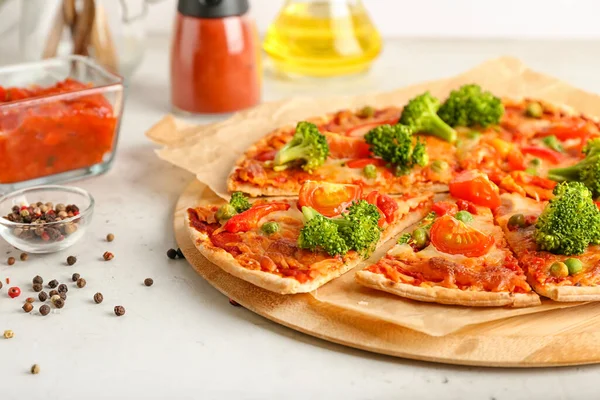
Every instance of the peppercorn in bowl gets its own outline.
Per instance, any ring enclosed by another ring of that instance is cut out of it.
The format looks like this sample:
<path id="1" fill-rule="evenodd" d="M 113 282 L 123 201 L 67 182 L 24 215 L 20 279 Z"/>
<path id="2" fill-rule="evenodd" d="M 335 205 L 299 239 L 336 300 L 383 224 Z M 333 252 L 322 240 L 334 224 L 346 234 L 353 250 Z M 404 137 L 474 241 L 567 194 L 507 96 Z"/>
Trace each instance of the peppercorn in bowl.
<path id="1" fill-rule="evenodd" d="M 33 187 L 13 192 L 0 197 L 0 236 L 11 245 L 23 251 L 30 253 L 49 253 L 58 251 L 68 248 L 82 237 L 91 221 L 95 202 L 93 198 L 87 191 L 74 187 L 53 185 Z"/>

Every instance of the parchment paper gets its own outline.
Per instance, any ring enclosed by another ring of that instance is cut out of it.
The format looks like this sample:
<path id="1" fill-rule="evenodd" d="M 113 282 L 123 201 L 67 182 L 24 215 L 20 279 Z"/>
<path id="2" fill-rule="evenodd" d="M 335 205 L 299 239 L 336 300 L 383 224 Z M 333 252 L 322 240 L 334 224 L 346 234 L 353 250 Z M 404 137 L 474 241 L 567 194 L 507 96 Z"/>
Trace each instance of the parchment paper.
<path id="1" fill-rule="evenodd" d="M 262 104 L 252 109 L 238 113 L 223 122 L 200 126 L 189 125 L 167 115 L 147 132 L 147 136 L 156 143 L 164 146 L 156 152 L 160 158 L 196 174 L 197 179 L 206 184 L 220 197 L 227 198 L 226 180 L 236 161 L 250 145 L 271 131 L 282 126 L 295 124 L 299 120 L 346 108 L 357 108 L 366 105 L 377 106 L 402 105 L 413 96 L 428 90 L 435 96 L 444 97 L 453 89 L 467 83 L 478 83 L 498 96 L 539 98 L 553 102 L 570 106 L 589 115 L 596 115 L 600 107 L 600 97 L 573 87 L 557 79 L 532 71 L 517 59 L 504 57 L 488 61 L 458 76 L 419 84 L 389 92 L 356 96 L 319 99 L 297 98 L 276 102 Z M 354 283 L 354 273 L 350 272 L 319 289 L 312 295 L 320 301 L 387 321 L 435 336 L 446 335 L 468 326 L 515 316 L 574 306 L 582 303 L 558 303 L 547 300 L 542 306 L 521 309 L 457 307 L 415 302 L 366 288 Z"/>

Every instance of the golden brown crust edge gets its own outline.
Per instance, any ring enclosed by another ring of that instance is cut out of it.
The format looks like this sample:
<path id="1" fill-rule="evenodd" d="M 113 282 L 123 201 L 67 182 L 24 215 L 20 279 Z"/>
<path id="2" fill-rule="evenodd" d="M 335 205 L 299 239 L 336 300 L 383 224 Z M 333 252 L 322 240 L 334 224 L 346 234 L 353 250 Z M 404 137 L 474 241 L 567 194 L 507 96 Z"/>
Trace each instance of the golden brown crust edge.
<path id="1" fill-rule="evenodd" d="M 538 294 L 558 302 L 569 302 L 592 301 L 600 301 L 600 286 L 590 287 L 559 286 L 554 284 L 544 285 L 537 283 L 530 283 L 532 287 Z"/>
<path id="2" fill-rule="evenodd" d="M 355 276 L 356 281 L 361 285 L 393 294 L 403 297 L 425 302 L 433 302 L 442 304 L 468 306 L 483 307 L 509 306 L 516 308 L 540 305 L 541 303 L 539 296 L 533 292 L 526 294 L 513 294 L 506 292 L 489 292 L 467 291 L 434 286 L 430 287 L 414 286 L 409 284 L 392 282 L 383 275 L 363 270 L 358 272 Z"/>

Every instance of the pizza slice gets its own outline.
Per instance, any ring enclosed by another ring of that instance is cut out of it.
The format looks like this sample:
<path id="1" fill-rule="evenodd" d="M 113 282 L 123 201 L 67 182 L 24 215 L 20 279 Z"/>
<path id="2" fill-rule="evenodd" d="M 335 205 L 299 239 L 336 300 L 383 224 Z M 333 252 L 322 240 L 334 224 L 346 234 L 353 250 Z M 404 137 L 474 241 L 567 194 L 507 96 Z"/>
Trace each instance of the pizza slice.
<path id="1" fill-rule="evenodd" d="M 357 273 L 356 278 L 360 284 L 416 300 L 470 306 L 505 306 L 522 307 L 540 304 L 539 298 L 531 289 L 523 272 L 508 246 L 500 227 L 495 225 L 492 210 L 502 205 L 498 187 L 482 172 L 472 170 L 459 173 L 449 186 L 450 195 L 434 203 L 431 213 L 414 228 L 411 233 L 406 233 L 400 237 L 397 244 L 378 262 Z"/>
<path id="2" fill-rule="evenodd" d="M 265 289 L 284 294 L 309 292 L 353 268 L 372 252 L 376 247 L 418 220 L 430 210 L 432 193 L 408 194 L 392 197 L 374 191 L 364 195 L 360 186 L 310 182 L 302 186 L 299 199 L 281 198 L 257 199 L 250 202 L 239 192 L 235 192 L 230 203 L 210 205 L 187 209 L 186 223 L 194 243 L 200 252 L 209 260 L 231 274 Z"/>
<path id="3" fill-rule="evenodd" d="M 541 295 L 557 301 L 600 301 L 600 235 L 600 213 L 592 200 L 591 192 L 578 182 L 560 184 L 554 191 L 555 196 L 551 201 L 540 202 L 514 194 L 502 194 L 502 206 L 496 211 L 496 222 L 504 230 L 508 243 L 516 254 L 527 275 L 529 282 L 535 291 Z"/>

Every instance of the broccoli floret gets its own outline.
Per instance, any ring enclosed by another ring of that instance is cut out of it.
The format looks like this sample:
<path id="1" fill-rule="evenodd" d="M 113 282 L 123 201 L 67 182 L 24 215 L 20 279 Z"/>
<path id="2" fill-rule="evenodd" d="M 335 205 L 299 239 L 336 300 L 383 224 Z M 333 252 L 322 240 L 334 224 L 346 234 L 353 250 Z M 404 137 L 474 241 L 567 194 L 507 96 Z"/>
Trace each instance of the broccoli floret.
<path id="1" fill-rule="evenodd" d="M 576 181 L 581 182 L 591 191 L 594 198 L 600 196 L 600 138 L 596 138 L 588 141 L 583 150 L 586 157 L 576 164 L 569 167 L 549 169 L 548 174 L 548 178 L 558 182 L 571 181 Z"/>
<path id="2" fill-rule="evenodd" d="M 229 205 L 233 207 L 237 213 L 240 213 L 245 211 L 251 208 L 251 205 L 248 200 L 244 195 L 243 193 L 238 191 L 238 192 L 233 192 L 230 200 Z"/>
<path id="3" fill-rule="evenodd" d="M 365 141 L 370 145 L 370 149 L 372 153 L 393 165 L 397 175 L 404 175 L 416 165 L 425 166 L 428 162 L 428 157 L 425 143 L 418 138 L 413 137 L 414 129 L 405 125 L 397 124 L 393 126 L 389 125 L 379 126 L 368 132 L 365 136 Z"/>
<path id="4" fill-rule="evenodd" d="M 452 127 L 447 124 L 438 116 L 437 112 L 440 106 L 439 100 L 431 95 L 428 91 L 410 100 L 403 110 L 399 122 L 401 124 L 410 126 L 416 132 L 422 132 L 431 134 L 443 140 L 450 142 L 455 142 L 457 137 L 457 133 Z"/>
<path id="5" fill-rule="evenodd" d="M 468 84 L 461 87 L 457 90 L 453 90 L 447 99 L 440 107 L 438 113 L 442 120 L 454 127 L 459 126 L 468 126 L 466 127 L 478 126 L 485 127 L 498 124 L 504 112 L 504 108 L 501 100 L 487 91 L 483 91 L 479 85 L 473 84 Z"/>
<path id="6" fill-rule="evenodd" d="M 286 169 L 293 164 L 300 164 L 304 170 L 310 172 L 322 165 L 329 154 L 329 146 L 325 136 L 321 134 L 315 124 L 303 121 L 298 123 L 293 138 L 284 146 L 278 151 L 274 159 L 274 169 L 278 171 Z"/>
<path id="7" fill-rule="evenodd" d="M 583 254 L 589 244 L 600 244 L 600 212 L 594 203 L 590 192 L 581 182 L 566 182 L 557 185 L 554 191 L 554 198 L 550 200 L 537 220 L 533 237 L 540 249 L 556 254 L 569 255 Z"/>
<path id="8" fill-rule="evenodd" d="M 261 226 L 261 231 L 267 235 L 271 235 L 279 231 L 279 225 L 277 222 L 273 221 L 268 221 Z"/>
<path id="9" fill-rule="evenodd" d="M 302 212 L 306 220 L 305 224 L 300 233 L 298 241 L 299 247 L 315 251 L 319 247 L 331 255 L 344 255 L 350 250 L 355 250 L 366 258 L 374 249 L 381 236 L 381 230 L 378 225 L 380 215 L 377 207 L 363 200 L 354 203 L 348 208 L 348 212 L 337 218 L 326 218 L 311 207 L 302 207 Z"/>

